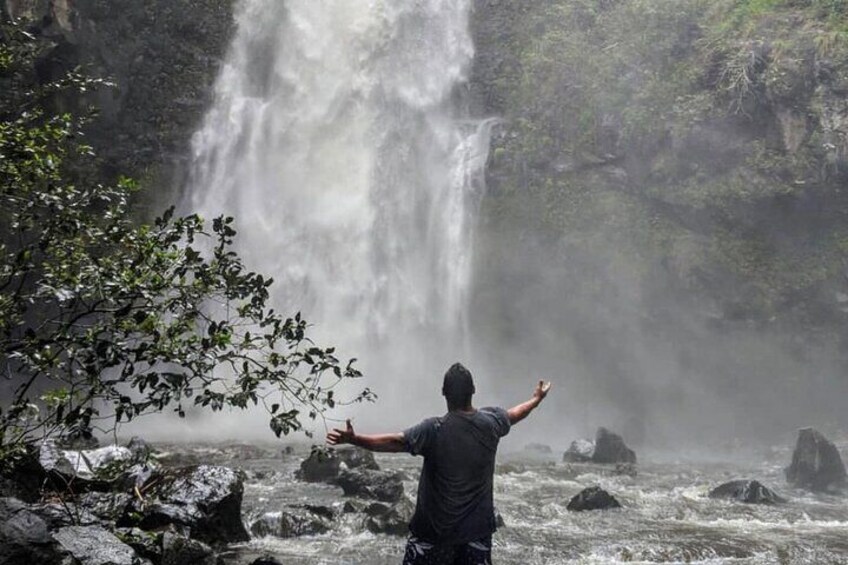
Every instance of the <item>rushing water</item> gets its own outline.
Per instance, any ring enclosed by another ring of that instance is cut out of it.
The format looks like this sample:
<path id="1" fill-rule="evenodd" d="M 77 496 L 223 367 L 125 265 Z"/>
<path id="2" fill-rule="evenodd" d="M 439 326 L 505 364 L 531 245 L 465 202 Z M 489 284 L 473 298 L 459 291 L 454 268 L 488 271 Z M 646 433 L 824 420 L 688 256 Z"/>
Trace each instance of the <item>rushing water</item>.
<path id="1" fill-rule="evenodd" d="M 635 477 L 615 474 L 610 467 L 562 464 L 557 453 L 545 456 L 518 451 L 510 454 L 514 438 L 508 437 L 503 441 L 495 482 L 495 503 L 507 524 L 495 534 L 495 563 L 503 565 L 534 565 L 634 563 L 768 565 L 848 565 L 848 498 L 844 495 L 817 495 L 788 487 L 783 477 L 783 468 L 792 459 L 789 448 L 726 455 L 725 462 L 688 462 L 647 454 Z M 283 510 L 299 504 L 327 505 L 337 509 L 333 529 L 326 534 L 286 539 L 264 537 L 232 548 L 225 560 L 228 565 L 247 565 L 260 556 L 271 555 L 284 565 L 399 565 L 405 541 L 402 537 L 371 534 L 364 529 L 361 515 L 342 514 L 344 499 L 340 488 L 297 481 L 293 473 L 307 452 L 306 447 L 281 458 L 278 447 L 236 463 L 248 473 L 243 510 L 248 521 L 263 513 Z M 787 504 L 771 506 L 746 504 L 706 498 L 710 489 L 726 481 L 741 478 L 758 479 L 790 500 Z M 616 496 L 624 508 L 616 510 L 575 513 L 565 510 L 569 499 L 584 488 L 598 484 Z M 377 455 L 382 467 L 406 471 L 405 492 L 414 495 L 421 459 L 405 455 Z M 198 452 L 204 461 L 214 460 L 214 449 Z"/>
<path id="2" fill-rule="evenodd" d="M 386 0 L 242 0 L 237 9 L 237 31 L 216 86 L 214 104 L 194 139 L 194 165 L 189 190 L 192 208 L 208 218 L 220 214 L 236 216 L 240 233 L 239 247 L 250 267 L 272 276 L 277 281 L 275 301 L 284 311 L 302 310 L 321 337 L 368 361 L 384 350 L 399 356 L 414 341 L 412 334 L 441 336 L 432 349 L 462 351 L 471 273 L 476 213 L 483 190 L 491 121 L 471 121 L 461 109 L 461 93 L 474 51 L 468 28 L 470 0 L 420 0 L 413 2 Z"/>

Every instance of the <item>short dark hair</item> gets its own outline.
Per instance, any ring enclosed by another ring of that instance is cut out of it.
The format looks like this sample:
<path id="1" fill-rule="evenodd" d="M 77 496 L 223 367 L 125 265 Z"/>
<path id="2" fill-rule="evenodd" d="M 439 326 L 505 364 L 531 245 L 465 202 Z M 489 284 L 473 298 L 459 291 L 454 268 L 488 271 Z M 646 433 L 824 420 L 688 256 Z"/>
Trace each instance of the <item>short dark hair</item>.
<path id="1" fill-rule="evenodd" d="M 469 370 L 460 363 L 455 363 L 445 373 L 443 382 L 442 393 L 447 399 L 450 404 L 463 406 L 468 404 L 473 394 L 476 392 L 472 375 Z"/>

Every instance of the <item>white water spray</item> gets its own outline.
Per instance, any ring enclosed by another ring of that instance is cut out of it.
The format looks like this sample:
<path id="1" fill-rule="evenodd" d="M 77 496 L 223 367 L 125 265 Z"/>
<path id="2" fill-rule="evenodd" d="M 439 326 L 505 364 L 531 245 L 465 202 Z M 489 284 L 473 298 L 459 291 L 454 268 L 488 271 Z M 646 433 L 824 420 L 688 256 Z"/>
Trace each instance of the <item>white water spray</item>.
<path id="1" fill-rule="evenodd" d="M 236 216 L 240 250 L 250 268 L 275 277 L 275 304 L 284 311 L 302 310 L 322 341 L 342 345 L 346 351 L 361 357 L 368 374 L 445 369 L 449 360 L 466 354 L 465 329 L 472 275 L 474 224 L 483 190 L 491 121 L 472 122 L 458 109 L 457 94 L 466 82 L 473 51 L 468 22 L 471 0 L 242 0 L 237 10 L 238 30 L 217 82 L 214 104 L 193 141 L 194 161 L 189 190 L 190 206 L 208 219 L 221 214 Z M 426 387 L 436 395 L 432 380 Z"/>

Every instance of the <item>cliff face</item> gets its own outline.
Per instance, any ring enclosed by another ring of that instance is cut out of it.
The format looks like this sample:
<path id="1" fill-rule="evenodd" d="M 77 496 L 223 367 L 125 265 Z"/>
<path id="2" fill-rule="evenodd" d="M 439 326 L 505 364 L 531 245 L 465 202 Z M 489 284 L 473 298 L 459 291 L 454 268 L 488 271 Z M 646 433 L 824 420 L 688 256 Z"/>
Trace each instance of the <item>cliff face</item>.
<path id="1" fill-rule="evenodd" d="M 727 328 L 756 325 L 810 336 L 824 330 L 844 332 L 848 321 L 848 59 L 848 9 L 833 2 L 657 0 L 479 0 L 474 22 L 478 53 L 473 92 L 480 114 L 502 116 L 506 120 L 493 151 L 482 241 L 501 240 L 484 254 L 480 280 L 505 276 L 502 267 L 526 241 L 544 248 L 540 261 L 562 268 L 561 293 L 593 294 L 616 303 L 628 292 L 645 307 L 646 320 L 662 318 L 670 305 L 697 320 Z M 524 273 L 541 273 L 540 266 L 522 265 Z"/>
<path id="2" fill-rule="evenodd" d="M 19 20 L 44 43 L 37 73 L 42 80 L 55 78 L 79 66 L 87 75 L 109 79 L 115 87 L 101 89 L 82 102 L 94 106 L 100 115 L 88 127 L 89 140 L 103 163 L 103 173 L 106 178 L 119 174 L 137 177 L 151 185 L 170 185 L 186 154 L 188 141 L 211 98 L 213 83 L 233 29 L 232 0 L 9 0 L 5 0 L 5 13 Z"/>

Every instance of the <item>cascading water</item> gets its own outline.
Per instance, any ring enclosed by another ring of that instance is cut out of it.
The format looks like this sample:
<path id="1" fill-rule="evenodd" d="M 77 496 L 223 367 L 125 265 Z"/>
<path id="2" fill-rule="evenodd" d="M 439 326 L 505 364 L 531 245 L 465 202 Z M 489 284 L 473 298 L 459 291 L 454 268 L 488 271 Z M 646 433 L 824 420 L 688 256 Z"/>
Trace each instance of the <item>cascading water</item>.
<path id="1" fill-rule="evenodd" d="M 473 51 L 468 25 L 470 0 L 420 0 L 413 2 L 389 0 L 242 0 L 237 10 L 237 33 L 217 82 L 214 104 L 193 141 L 194 160 L 189 189 L 190 207 L 208 219 L 221 214 L 236 216 L 242 252 L 251 268 L 275 277 L 277 307 L 286 311 L 302 310 L 323 341 L 341 345 L 361 358 L 369 374 L 418 368 L 421 359 L 433 359 L 442 371 L 453 356 L 463 354 L 476 211 L 484 189 L 483 172 L 488 153 L 490 121 L 471 121 L 458 109 L 457 92 L 466 82 Z"/>

